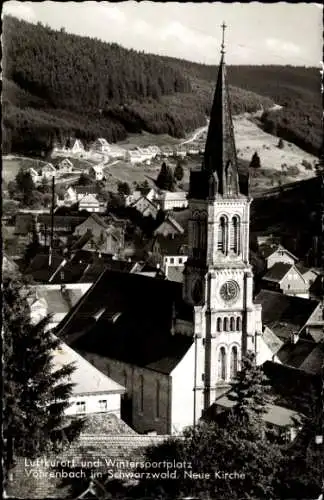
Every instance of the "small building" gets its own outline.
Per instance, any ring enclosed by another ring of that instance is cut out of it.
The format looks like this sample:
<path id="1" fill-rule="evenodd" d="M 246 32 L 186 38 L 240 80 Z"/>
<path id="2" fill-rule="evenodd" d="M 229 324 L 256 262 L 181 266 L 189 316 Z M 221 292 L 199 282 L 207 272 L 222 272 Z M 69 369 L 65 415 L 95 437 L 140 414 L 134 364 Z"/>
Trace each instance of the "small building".
<path id="1" fill-rule="evenodd" d="M 68 148 L 67 149 L 74 154 L 78 154 L 86 152 L 85 151 L 84 146 L 81 140 L 79 139 L 71 139 L 70 142 L 70 147 Z"/>
<path id="2" fill-rule="evenodd" d="M 89 238 L 84 243 L 81 248 L 92 252 L 97 250 L 106 254 L 116 255 L 124 245 L 124 227 L 120 225 L 116 226 L 112 223 L 108 223 L 101 217 L 94 213 L 78 226 L 75 228 L 74 235 L 80 238 L 88 234 Z"/>
<path id="3" fill-rule="evenodd" d="M 266 261 L 267 269 L 270 269 L 274 264 L 279 263 L 294 265 L 298 262 L 298 258 L 295 256 L 281 245 L 262 244 L 260 247 L 260 252 L 262 256 Z"/>
<path id="4" fill-rule="evenodd" d="M 136 201 L 130 206 L 135 209 L 139 212 L 145 217 L 149 217 L 149 216 L 155 219 L 157 216 L 159 210 L 157 206 L 152 202 L 145 197 L 143 196 Z"/>
<path id="5" fill-rule="evenodd" d="M 321 274 L 319 270 L 313 268 L 309 268 L 304 266 L 300 264 L 297 264 L 296 267 L 303 277 L 308 285 L 308 288 L 310 288 L 317 278 Z"/>
<path id="6" fill-rule="evenodd" d="M 91 194 L 92 194 L 96 195 L 98 190 L 97 189 L 96 185 L 92 184 L 88 184 L 90 185 L 83 186 L 79 185 L 75 185 L 72 189 L 74 189 L 76 194 L 76 200 L 77 202 L 81 200 L 84 196 Z"/>
<path id="7" fill-rule="evenodd" d="M 263 277 L 261 286 L 268 289 L 281 292 L 287 295 L 292 295 L 305 298 L 309 298 L 309 288 L 308 284 L 296 267 L 292 264 L 277 262 L 271 266 Z"/>
<path id="8" fill-rule="evenodd" d="M 41 175 L 42 179 L 46 179 L 48 180 L 53 178 L 51 177 L 56 177 L 57 173 L 57 171 L 54 166 L 50 163 L 47 163 L 46 165 L 41 168 Z"/>
<path id="9" fill-rule="evenodd" d="M 94 165 L 89 168 L 88 172 L 90 177 L 91 177 L 96 181 L 100 181 L 104 179 L 104 170 L 103 165 L 99 164 L 100 165 Z"/>
<path id="10" fill-rule="evenodd" d="M 100 212 L 101 208 L 101 205 L 96 195 L 94 194 L 88 194 L 81 198 L 79 202 L 79 211 L 85 210 L 89 212 Z"/>
<path id="11" fill-rule="evenodd" d="M 57 170 L 60 174 L 71 173 L 73 172 L 73 168 L 74 168 L 73 164 L 67 157 L 60 162 L 58 164 L 56 168 L 57 168 Z"/>
<path id="12" fill-rule="evenodd" d="M 111 147 L 107 140 L 103 138 L 97 138 L 93 143 L 91 147 L 91 150 L 98 153 L 105 154 L 109 154 L 111 149 Z"/>
<path id="13" fill-rule="evenodd" d="M 125 388 L 104 374 L 87 361 L 79 354 L 63 342 L 60 342 L 60 344 L 53 354 L 53 364 L 54 370 L 59 370 L 71 363 L 74 365 L 75 369 L 69 378 L 69 382 L 73 384 L 72 394 L 69 400 L 70 405 L 65 411 L 65 415 L 83 415 L 101 413 L 107 414 L 112 413 L 120 418 L 121 398 L 125 392 Z"/>
<path id="14" fill-rule="evenodd" d="M 164 192 L 160 197 L 161 210 L 166 211 L 172 210 L 176 208 L 185 208 L 188 206 L 187 193 L 183 191 L 178 191 L 180 192 Z"/>

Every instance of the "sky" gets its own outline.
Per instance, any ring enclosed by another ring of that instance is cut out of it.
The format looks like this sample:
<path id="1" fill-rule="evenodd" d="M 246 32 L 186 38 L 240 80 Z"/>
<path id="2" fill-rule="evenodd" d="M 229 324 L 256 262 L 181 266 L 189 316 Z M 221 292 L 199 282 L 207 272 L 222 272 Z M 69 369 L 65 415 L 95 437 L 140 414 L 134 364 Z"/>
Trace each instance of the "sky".
<path id="1" fill-rule="evenodd" d="M 55 29 L 65 28 L 67 32 L 117 43 L 125 47 L 150 53 L 170 56 L 207 64 L 218 64 L 221 39 L 221 25 L 224 20 L 227 25 L 225 37 L 226 47 L 226 59 L 228 64 L 284 64 L 320 67 L 323 59 L 323 8 L 321 4 L 315 3 L 310 4 L 277 2 L 272 4 L 263 4 L 258 2 L 244 3 L 225 3 L 217 2 L 205 3 L 149 2 L 145 1 L 107 2 L 21 2 L 9 0 L 3 4 L 3 15 L 8 14 L 33 23 L 41 22 Z"/>

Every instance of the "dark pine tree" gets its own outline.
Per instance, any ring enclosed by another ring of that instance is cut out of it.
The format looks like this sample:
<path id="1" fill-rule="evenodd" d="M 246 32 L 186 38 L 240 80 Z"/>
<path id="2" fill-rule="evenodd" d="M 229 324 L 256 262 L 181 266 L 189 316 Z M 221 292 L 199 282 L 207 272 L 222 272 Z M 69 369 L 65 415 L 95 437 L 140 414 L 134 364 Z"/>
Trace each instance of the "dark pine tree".
<path id="1" fill-rule="evenodd" d="M 118 185 L 118 194 L 121 195 L 128 196 L 130 193 L 130 187 L 128 183 L 126 182 L 119 182 Z"/>
<path id="2" fill-rule="evenodd" d="M 167 163 L 163 162 L 159 173 L 156 182 L 156 184 L 160 189 L 169 191 L 173 191 L 175 183 L 173 173 L 170 167 L 165 164 Z"/>
<path id="3" fill-rule="evenodd" d="M 178 161 L 174 171 L 174 177 L 177 181 L 181 181 L 183 179 L 184 173 L 183 166 L 181 161 Z"/>
<path id="4" fill-rule="evenodd" d="M 249 166 L 251 167 L 249 168 L 259 168 L 261 167 L 261 163 L 260 158 L 257 152 L 256 151 L 253 155 Z"/>
<path id="5" fill-rule="evenodd" d="M 14 464 L 14 458 L 20 456 L 34 458 L 42 453 L 59 450 L 63 444 L 74 439 L 80 431 L 83 425 L 83 420 L 79 419 L 69 420 L 64 416 L 64 410 L 69 406 L 68 399 L 71 393 L 73 385 L 69 382 L 69 378 L 75 368 L 69 364 L 55 370 L 52 360 L 54 350 L 58 348 L 60 342 L 46 327 L 49 318 L 42 319 L 36 326 L 31 323 L 28 299 L 30 292 L 29 286 L 19 278 L 4 274 L 3 279 L 3 326 L 3 434 L 5 446 L 4 454 L 6 474 Z"/>
<path id="6" fill-rule="evenodd" d="M 16 176 L 15 181 L 16 181 L 17 191 L 21 194 L 22 200 L 23 205 L 28 206 L 32 205 L 34 200 L 34 196 L 35 186 L 32 178 L 30 172 L 20 169 Z"/>

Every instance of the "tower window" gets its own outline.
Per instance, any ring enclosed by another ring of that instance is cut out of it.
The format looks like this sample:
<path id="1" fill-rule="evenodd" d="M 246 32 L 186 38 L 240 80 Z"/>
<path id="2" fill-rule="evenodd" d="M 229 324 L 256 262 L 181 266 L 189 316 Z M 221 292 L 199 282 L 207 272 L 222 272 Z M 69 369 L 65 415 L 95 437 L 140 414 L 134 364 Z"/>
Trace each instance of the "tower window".
<path id="1" fill-rule="evenodd" d="M 236 319 L 236 330 L 239 331 L 241 330 L 241 318 L 239 317 L 237 318 Z"/>
<path id="2" fill-rule="evenodd" d="M 238 216 L 234 216 L 231 221 L 230 228 L 230 250 L 236 254 L 240 254 L 240 220 Z"/>
<path id="3" fill-rule="evenodd" d="M 228 330 L 229 332 L 229 321 L 227 317 L 225 317 L 224 320 L 224 325 L 223 330 L 227 332 Z"/>
<path id="4" fill-rule="evenodd" d="M 224 347 L 222 347 L 219 349 L 218 360 L 218 376 L 220 380 L 226 380 L 226 351 Z"/>
<path id="5" fill-rule="evenodd" d="M 237 376 L 238 366 L 238 350 L 236 346 L 235 346 L 231 349 L 230 368 L 230 373 L 231 379 L 235 378 Z"/>
<path id="6" fill-rule="evenodd" d="M 230 319 L 230 330 L 231 332 L 235 331 L 235 319 L 236 318 L 232 317 Z"/>
<path id="7" fill-rule="evenodd" d="M 222 330 L 222 320 L 219 316 L 217 319 L 217 332 L 221 332 Z"/>
<path id="8" fill-rule="evenodd" d="M 219 251 L 225 254 L 226 253 L 226 249 L 227 229 L 227 222 L 226 217 L 222 216 L 219 221 L 218 228 L 218 238 L 217 247 L 218 251 Z"/>

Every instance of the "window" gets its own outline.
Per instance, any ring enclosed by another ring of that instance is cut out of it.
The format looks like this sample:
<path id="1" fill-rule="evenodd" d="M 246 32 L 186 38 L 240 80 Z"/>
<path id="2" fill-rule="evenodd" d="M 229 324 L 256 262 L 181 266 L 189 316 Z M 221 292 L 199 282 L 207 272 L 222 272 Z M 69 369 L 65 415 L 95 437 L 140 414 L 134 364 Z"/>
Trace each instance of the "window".
<path id="1" fill-rule="evenodd" d="M 229 332 L 229 321 L 227 317 L 225 317 L 224 320 L 224 325 L 223 330 L 227 332 L 228 330 Z"/>
<path id="2" fill-rule="evenodd" d="M 230 331 L 233 331 L 231 332 L 235 331 L 235 319 L 236 318 L 232 317 L 230 319 Z"/>
<path id="3" fill-rule="evenodd" d="M 239 331 L 241 330 L 241 319 L 239 316 L 236 320 L 236 330 Z"/>
<path id="4" fill-rule="evenodd" d="M 144 410 L 144 378 L 141 374 L 140 379 L 139 396 L 139 408 L 140 412 L 143 412 Z"/>
<path id="5" fill-rule="evenodd" d="M 161 382 L 157 381 L 156 386 L 156 418 L 159 418 L 160 416 L 160 383 Z"/>
<path id="6" fill-rule="evenodd" d="M 218 378 L 222 380 L 226 380 L 226 352 L 224 347 L 222 347 L 219 349 L 218 360 Z"/>
<path id="7" fill-rule="evenodd" d="M 77 401 L 76 404 L 76 409 L 77 413 L 85 413 L 86 409 L 86 405 L 85 401 Z"/>
<path id="8" fill-rule="evenodd" d="M 225 253 L 226 251 L 226 220 L 224 216 L 222 216 L 219 221 L 218 230 L 218 237 L 217 248 L 219 252 Z"/>
<path id="9" fill-rule="evenodd" d="M 107 400 L 99 400 L 98 402 L 100 412 L 101 411 L 106 411 L 108 409 Z"/>
<path id="10" fill-rule="evenodd" d="M 179 262 L 178 260 L 179 264 L 182 264 L 183 261 L 182 258 L 179 258 Z"/>
<path id="11" fill-rule="evenodd" d="M 230 368 L 230 373 L 231 379 L 233 379 L 237 376 L 238 366 L 238 350 L 236 346 L 234 346 L 231 351 Z"/>
<path id="12" fill-rule="evenodd" d="M 239 218 L 240 217 L 236 216 L 232 218 L 230 228 L 230 250 L 236 254 L 239 254 L 240 250 L 240 223 Z"/>
<path id="13" fill-rule="evenodd" d="M 222 319 L 218 317 L 217 320 L 217 332 L 221 332 L 222 330 Z"/>
<path id="14" fill-rule="evenodd" d="M 173 264 L 174 264 L 174 258 L 170 258 L 170 263 Z"/>

